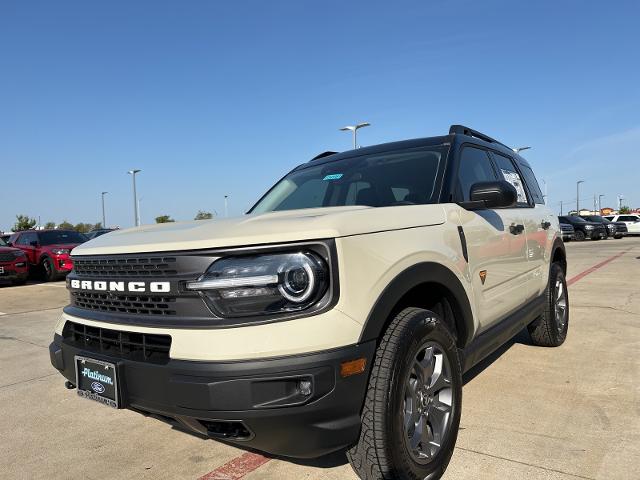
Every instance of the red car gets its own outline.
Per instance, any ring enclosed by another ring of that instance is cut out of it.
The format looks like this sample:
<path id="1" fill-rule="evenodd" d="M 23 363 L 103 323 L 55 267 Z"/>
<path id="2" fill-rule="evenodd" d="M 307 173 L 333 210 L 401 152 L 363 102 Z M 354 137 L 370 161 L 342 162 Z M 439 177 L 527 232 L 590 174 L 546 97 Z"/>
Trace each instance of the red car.
<path id="1" fill-rule="evenodd" d="M 44 274 L 45 280 L 49 281 L 64 276 L 72 270 L 73 264 L 70 254 L 71 250 L 88 239 L 79 232 L 68 230 L 30 230 L 16 233 L 11 236 L 9 240 L 10 245 L 19 249 L 26 253 L 30 268 L 40 268 Z"/>
<path id="2" fill-rule="evenodd" d="M 28 267 L 26 254 L 20 249 L 9 247 L 5 241 L 0 238 L 0 280 L 9 280 L 16 284 L 23 284 L 26 282 L 28 275 Z"/>

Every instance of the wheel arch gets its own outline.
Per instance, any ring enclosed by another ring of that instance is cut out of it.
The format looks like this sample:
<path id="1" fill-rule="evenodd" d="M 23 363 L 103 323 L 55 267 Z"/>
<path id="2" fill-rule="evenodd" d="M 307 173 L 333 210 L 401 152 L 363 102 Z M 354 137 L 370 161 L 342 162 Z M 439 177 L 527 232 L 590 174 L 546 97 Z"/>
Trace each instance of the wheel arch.
<path id="1" fill-rule="evenodd" d="M 473 314 L 466 291 L 457 276 L 449 269 L 441 264 L 433 262 L 425 262 L 411 266 L 396 276 L 383 291 L 376 301 L 365 322 L 360 340 L 362 342 L 380 338 L 395 314 L 404 308 L 410 306 L 432 309 L 436 305 L 440 305 L 442 309 L 439 313 L 454 331 L 458 347 L 462 348 L 468 344 L 474 332 Z"/>
<path id="2" fill-rule="evenodd" d="M 559 263 L 563 270 L 563 272 L 566 276 L 567 270 L 566 250 L 564 244 L 561 238 L 557 237 L 554 242 L 552 247 L 551 258 L 551 263 Z"/>

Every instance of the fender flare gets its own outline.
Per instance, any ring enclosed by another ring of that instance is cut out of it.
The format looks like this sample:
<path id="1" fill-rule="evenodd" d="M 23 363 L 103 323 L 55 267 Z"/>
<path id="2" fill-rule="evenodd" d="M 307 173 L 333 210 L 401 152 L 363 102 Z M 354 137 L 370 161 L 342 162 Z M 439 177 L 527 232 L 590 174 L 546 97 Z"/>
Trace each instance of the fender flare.
<path id="1" fill-rule="evenodd" d="M 554 241 L 552 246 L 550 259 L 549 260 L 549 268 L 552 263 L 557 251 L 561 251 L 562 256 L 563 260 L 561 263 L 563 270 L 566 276 L 567 265 L 566 256 L 566 249 L 563 241 L 558 235 Z"/>
<path id="2" fill-rule="evenodd" d="M 470 303 L 463 285 L 455 274 L 449 269 L 441 264 L 433 262 L 424 262 L 413 265 L 396 276 L 385 288 L 376 301 L 365 322 L 359 342 L 363 342 L 380 338 L 389 319 L 395 307 L 405 294 L 415 287 L 425 283 L 435 283 L 440 285 L 450 292 L 452 299 L 455 303 L 451 305 L 454 315 L 457 329 L 459 346 L 464 346 L 468 344 L 474 332 L 473 316 Z"/>

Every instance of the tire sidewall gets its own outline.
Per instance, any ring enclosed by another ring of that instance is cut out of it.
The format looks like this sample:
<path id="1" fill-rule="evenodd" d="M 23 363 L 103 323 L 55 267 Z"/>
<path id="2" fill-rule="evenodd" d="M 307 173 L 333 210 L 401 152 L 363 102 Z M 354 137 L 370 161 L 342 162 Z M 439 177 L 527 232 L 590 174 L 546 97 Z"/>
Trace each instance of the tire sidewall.
<path id="1" fill-rule="evenodd" d="M 577 241 L 584 241 L 586 237 L 585 233 L 579 230 L 577 230 L 574 234 L 576 242 Z"/>
<path id="2" fill-rule="evenodd" d="M 402 472 L 411 474 L 408 478 L 423 479 L 427 480 L 439 478 L 444 472 L 452 456 L 457 437 L 461 414 L 462 388 L 461 367 L 455 342 L 435 313 L 426 311 L 415 314 L 411 321 L 411 328 L 405 330 L 404 335 L 394 359 L 394 368 L 387 411 L 388 425 L 391 430 L 391 441 L 389 456 Z M 432 341 L 438 343 L 447 356 L 450 364 L 454 399 L 452 403 L 452 422 L 446 439 L 437 455 L 432 461 L 425 465 L 417 463 L 406 449 L 404 438 L 403 417 L 400 413 L 403 409 L 404 389 L 405 381 L 413 364 L 413 360 L 419 350 L 426 341 Z"/>
<path id="3" fill-rule="evenodd" d="M 567 286 L 566 279 L 562 269 L 559 264 L 555 263 L 551 266 L 549 287 L 550 291 L 548 297 L 550 303 L 548 307 L 549 314 L 551 315 L 554 328 L 552 332 L 557 343 L 560 344 L 564 342 L 566 338 L 568 330 L 570 317 L 569 298 L 569 292 Z M 557 293 L 555 287 L 556 282 L 558 279 L 562 282 L 565 294 L 566 302 L 566 320 L 562 332 L 559 332 L 557 328 L 557 319 L 555 315 L 555 303 L 557 299 Z"/>

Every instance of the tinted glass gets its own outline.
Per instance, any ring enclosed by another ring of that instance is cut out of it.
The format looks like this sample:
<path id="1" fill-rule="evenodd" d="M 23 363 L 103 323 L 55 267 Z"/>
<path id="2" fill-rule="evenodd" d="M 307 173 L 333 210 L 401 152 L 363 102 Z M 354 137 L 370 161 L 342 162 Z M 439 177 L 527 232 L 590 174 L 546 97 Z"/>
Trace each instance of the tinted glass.
<path id="1" fill-rule="evenodd" d="M 46 231 L 39 233 L 39 240 L 41 245 L 70 244 L 84 243 L 87 239 L 84 235 L 78 232 L 72 231 Z"/>
<path id="2" fill-rule="evenodd" d="M 377 207 L 411 204 L 433 203 L 435 195 L 435 185 L 442 160 L 447 152 L 447 146 L 423 148 L 363 155 L 317 165 L 309 164 L 303 168 L 292 172 L 272 188 L 252 209 L 250 213 L 261 213 L 273 211 L 335 206 L 358 205 Z"/>
<path id="3" fill-rule="evenodd" d="M 460 163 L 458 173 L 458 185 L 463 201 L 470 201 L 470 191 L 471 187 L 474 183 L 486 181 L 493 181 L 498 180 L 492 166 L 487 152 L 481 149 L 470 147 L 465 147 L 462 151 L 460 159 Z"/>
<path id="4" fill-rule="evenodd" d="M 528 187 L 533 199 L 535 204 L 544 204 L 544 197 L 541 191 L 533 170 L 527 165 L 520 163 L 521 170 L 525 181 Z"/>
<path id="5" fill-rule="evenodd" d="M 7 246 L 7 244 L 1 237 L 0 240 L 0 246 Z"/>
<path id="6" fill-rule="evenodd" d="M 618 221 L 630 222 L 634 222 L 638 221 L 638 217 L 634 216 L 624 215 L 618 217 Z"/>
<path id="7" fill-rule="evenodd" d="M 494 157 L 500 173 L 501 173 L 505 181 L 506 181 L 513 185 L 517 192 L 517 204 L 523 206 L 528 204 L 523 182 L 520 175 L 517 171 L 513 162 L 510 158 L 494 152 Z"/>

